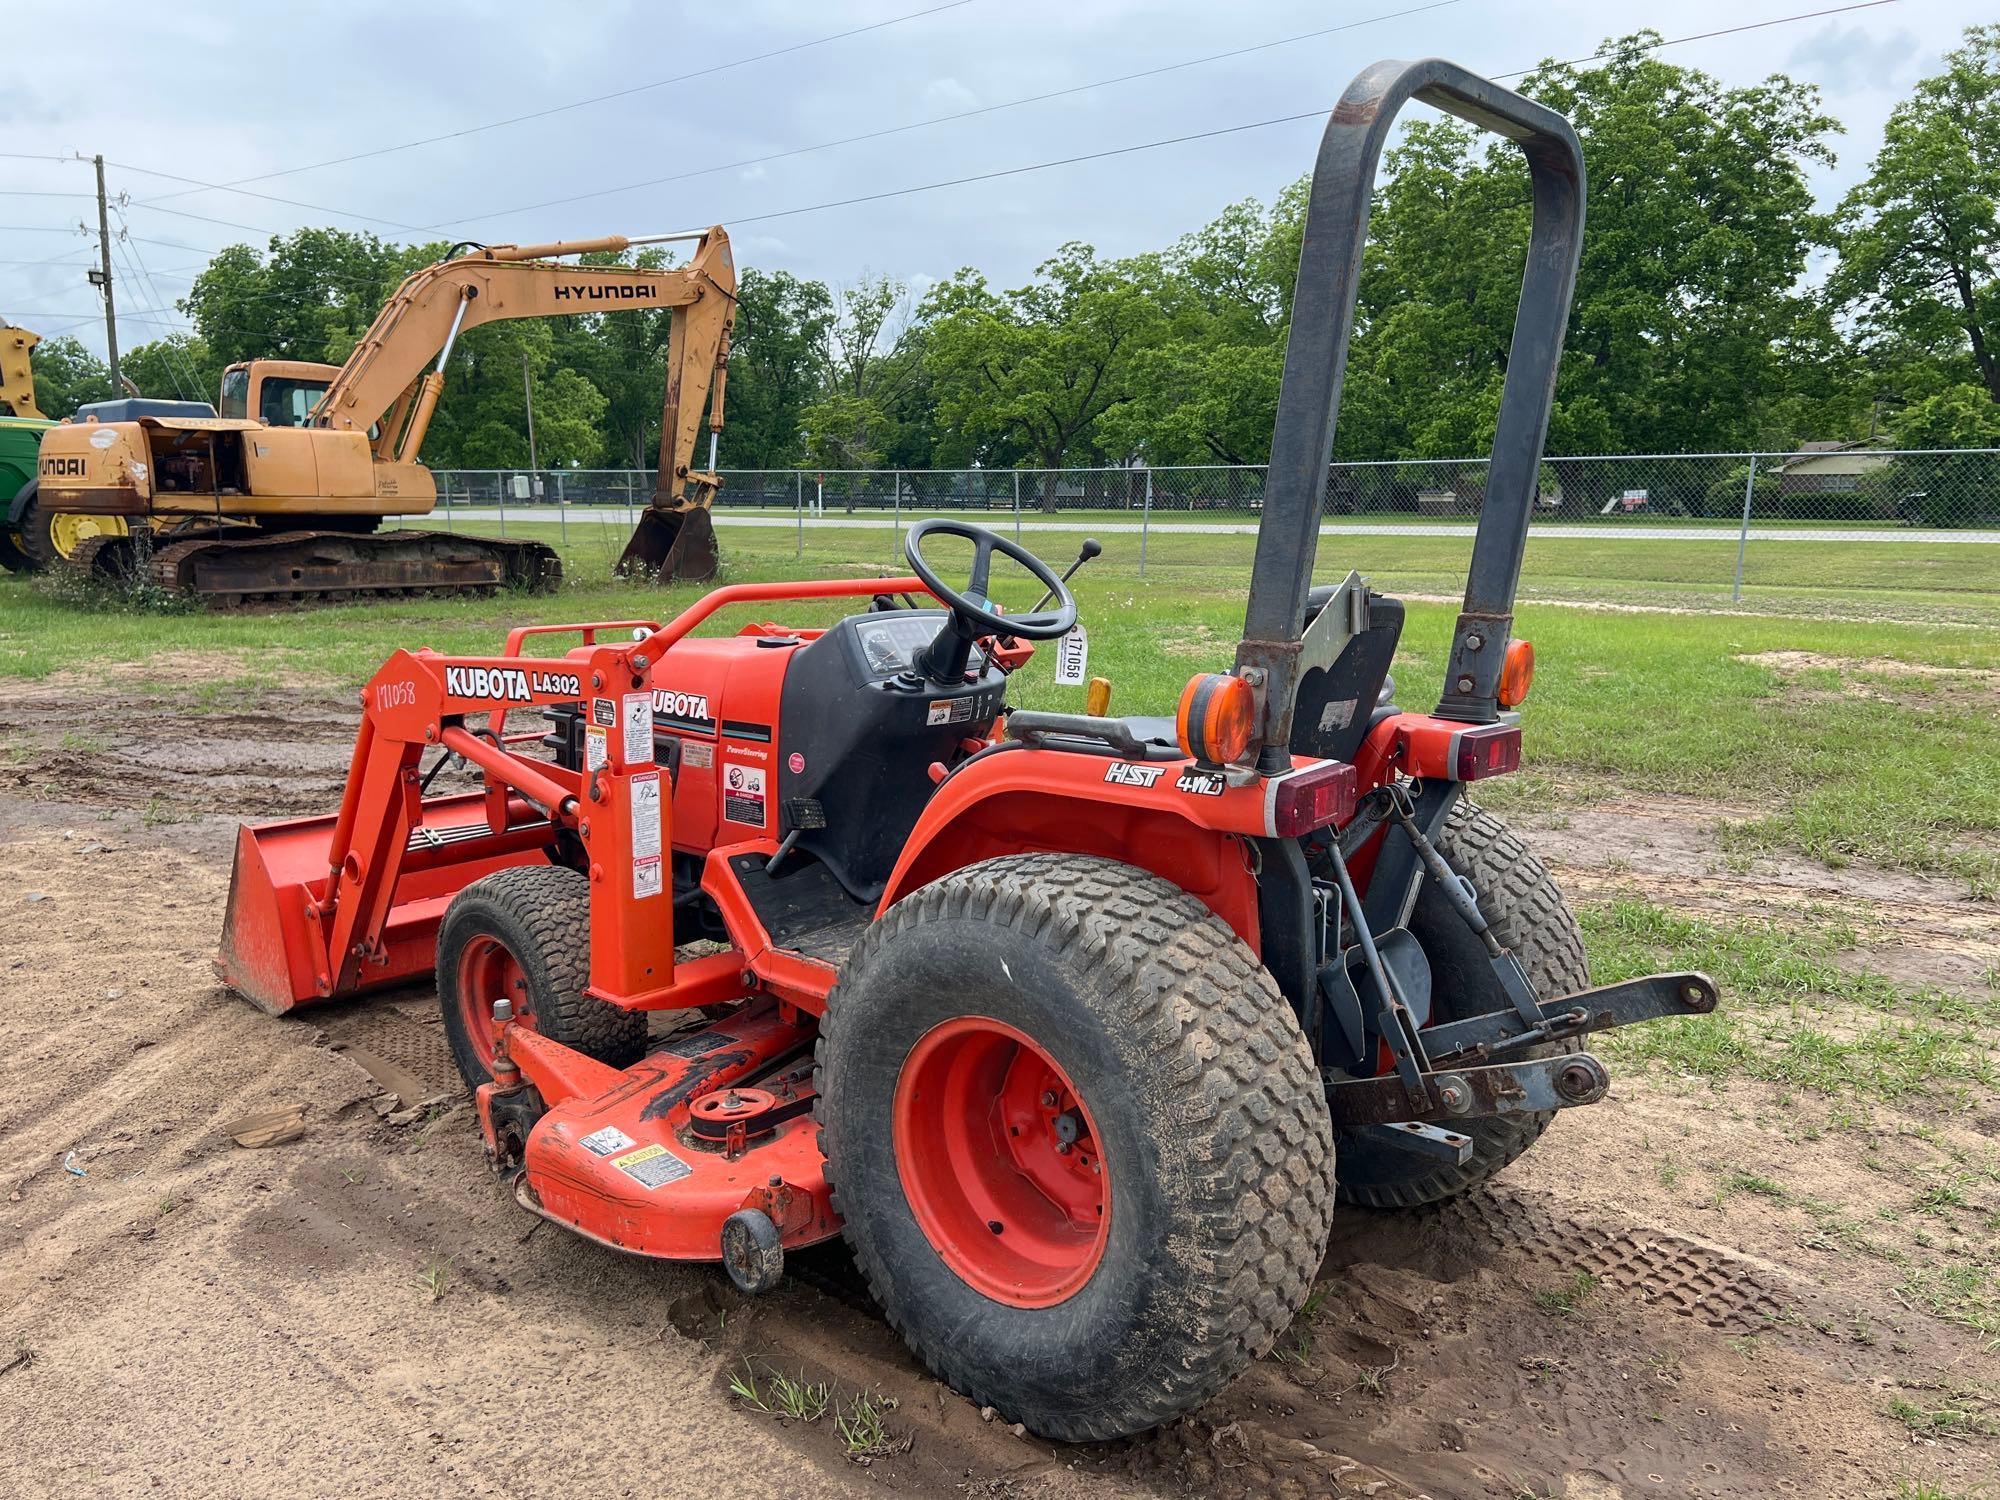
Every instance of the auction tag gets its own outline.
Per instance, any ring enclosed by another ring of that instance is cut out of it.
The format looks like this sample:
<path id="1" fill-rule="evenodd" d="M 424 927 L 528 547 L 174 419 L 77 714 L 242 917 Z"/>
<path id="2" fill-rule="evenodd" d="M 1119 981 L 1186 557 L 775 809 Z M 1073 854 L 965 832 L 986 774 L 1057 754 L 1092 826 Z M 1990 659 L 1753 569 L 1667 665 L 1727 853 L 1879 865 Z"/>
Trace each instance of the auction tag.
<path id="1" fill-rule="evenodd" d="M 1083 685 L 1086 680 L 1088 646 L 1085 628 L 1080 622 L 1058 641 L 1055 680 L 1058 685 Z"/>

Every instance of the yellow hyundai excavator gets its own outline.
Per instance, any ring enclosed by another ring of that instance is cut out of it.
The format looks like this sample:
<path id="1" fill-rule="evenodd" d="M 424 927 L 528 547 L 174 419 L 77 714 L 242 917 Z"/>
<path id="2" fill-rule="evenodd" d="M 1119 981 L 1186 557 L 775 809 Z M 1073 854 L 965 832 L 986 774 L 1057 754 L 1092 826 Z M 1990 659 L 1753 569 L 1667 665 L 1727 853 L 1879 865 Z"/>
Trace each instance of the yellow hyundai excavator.
<path id="1" fill-rule="evenodd" d="M 561 562 L 551 547 L 517 539 L 417 530 L 375 531 L 383 517 L 424 515 L 435 507 L 436 486 L 417 456 L 440 395 L 452 346 L 463 329 L 498 320 L 670 309 L 669 362 L 656 490 L 620 562 L 620 571 L 693 581 L 712 577 L 719 563 L 709 506 L 720 483 L 713 469 L 736 305 L 736 277 L 727 234 L 719 225 L 702 232 L 469 248 L 406 278 L 342 366 L 262 359 L 230 367 L 223 376 L 219 411 L 200 403 L 130 400 L 96 403 L 42 435 L 34 503 L 52 514 L 125 518 L 131 534 L 91 536 L 69 555 L 71 565 L 118 577 L 144 572 L 159 587 L 221 605 L 516 587 L 543 592 L 560 584 Z M 563 257 L 689 239 L 697 243 L 689 264 L 668 270 L 580 265 Z M 707 470 L 691 463 L 705 408 L 710 432 Z"/>

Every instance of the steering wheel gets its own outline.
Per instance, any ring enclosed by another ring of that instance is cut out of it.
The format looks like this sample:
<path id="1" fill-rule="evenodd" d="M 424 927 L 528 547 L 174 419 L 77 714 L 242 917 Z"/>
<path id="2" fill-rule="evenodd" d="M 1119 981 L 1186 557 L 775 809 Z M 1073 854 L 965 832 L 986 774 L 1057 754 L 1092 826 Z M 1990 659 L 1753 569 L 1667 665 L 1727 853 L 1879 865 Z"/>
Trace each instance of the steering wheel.
<path id="1" fill-rule="evenodd" d="M 973 642 L 981 635 L 1009 635 L 1032 640 L 1053 640 L 1066 634 L 1077 624 L 1077 603 L 1063 579 L 1046 563 L 1019 544 L 983 528 L 941 517 L 920 521 L 907 532 L 903 550 L 914 573 L 950 610 L 950 619 L 916 663 L 930 680 L 946 687 L 962 682 Z M 1055 608 L 1018 615 L 1001 614 L 987 596 L 992 556 L 996 552 L 1022 565 L 1056 600 Z M 972 542 L 975 549 L 969 581 L 964 591 L 945 585 L 922 553 L 922 540 L 933 535 L 948 535 Z"/>

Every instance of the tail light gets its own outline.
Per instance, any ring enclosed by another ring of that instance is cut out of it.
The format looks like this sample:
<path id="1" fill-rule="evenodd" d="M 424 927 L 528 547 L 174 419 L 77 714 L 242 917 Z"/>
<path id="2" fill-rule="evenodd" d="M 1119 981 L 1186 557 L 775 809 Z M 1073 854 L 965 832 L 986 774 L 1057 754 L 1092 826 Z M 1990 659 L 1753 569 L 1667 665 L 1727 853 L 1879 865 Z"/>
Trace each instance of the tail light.
<path id="1" fill-rule="evenodd" d="M 1535 670 L 1535 654 L 1532 642 L 1525 640 L 1515 640 L 1509 644 L 1505 654 L 1497 698 L 1500 708 L 1511 709 L 1517 707 L 1529 693 Z"/>
<path id="2" fill-rule="evenodd" d="M 1521 731 L 1518 725 L 1502 723 L 1463 730 L 1453 735 L 1451 757 L 1454 779 L 1469 782 L 1514 772 L 1519 769 L 1521 758 Z"/>
<path id="3" fill-rule="evenodd" d="M 1325 761 L 1272 779 L 1269 784 L 1272 801 L 1270 821 L 1273 835 L 1280 837 L 1298 837 L 1322 827 L 1350 820 L 1356 804 L 1355 769 L 1345 762 Z"/>

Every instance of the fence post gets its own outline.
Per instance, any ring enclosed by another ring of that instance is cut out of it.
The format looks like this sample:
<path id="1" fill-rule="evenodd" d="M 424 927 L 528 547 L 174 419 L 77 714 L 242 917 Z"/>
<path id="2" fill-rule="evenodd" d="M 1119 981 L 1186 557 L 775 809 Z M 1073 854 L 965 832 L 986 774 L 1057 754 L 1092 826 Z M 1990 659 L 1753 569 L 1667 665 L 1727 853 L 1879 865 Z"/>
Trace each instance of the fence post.
<path id="1" fill-rule="evenodd" d="M 507 536 L 505 506 L 506 491 L 508 487 L 508 475 L 496 475 L 496 486 L 500 532 L 503 537 Z"/>
<path id="2" fill-rule="evenodd" d="M 1020 472 L 1018 468 L 1013 471 L 1013 512 L 1015 539 L 1018 545 L 1021 538 L 1020 483 Z"/>
<path id="3" fill-rule="evenodd" d="M 1741 603 L 1748 531 L 1750 526 L 1758 455 L 1753 453 L 1749 459 L 1739 535 L 1739 546 L 1736 560 L 1731 602 Z"/>
<path id="4" fill-rule="evenodd" d="M 795 508 L 797 512 L 797 545 L 796 556 L 802 559 L 803 555 L 804 528 L 803 479 L 802 471 L 795 470 Z"/>
<path id="5" fill-rule="evenodd" d="M 454 530 L 450 490 L 450 477 L 448 473 L 444 476 L 444 489 L 443 502 L 446 525 L 448 534 Z"/>
<path id="6" fill-rule="evenodd" d="M 900 554 L 901 536 L 900 511 L 901 487 L 901 470 L 893 472 L 894 499 L 893 504 L 892 537 L 892 562 Z"/>
<path id="7" fill-rule="evenodd" d="M 1147 470 L 1143 502 L 1138 571 L 1141 577 L 1145 575 L 1147 549 L 1153 493 L 1153 473 L 1149 466 Z"/>
<path id="8" fill-rule="evenodd" d="M 556 477 L 556 501 L 558 512 L 560 535 L 563 542 L 567 544 L 567 506 L 565 477 L 559 472 Z"/>

